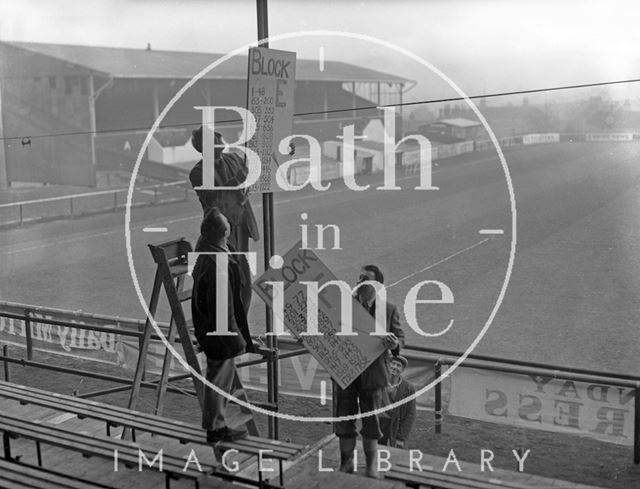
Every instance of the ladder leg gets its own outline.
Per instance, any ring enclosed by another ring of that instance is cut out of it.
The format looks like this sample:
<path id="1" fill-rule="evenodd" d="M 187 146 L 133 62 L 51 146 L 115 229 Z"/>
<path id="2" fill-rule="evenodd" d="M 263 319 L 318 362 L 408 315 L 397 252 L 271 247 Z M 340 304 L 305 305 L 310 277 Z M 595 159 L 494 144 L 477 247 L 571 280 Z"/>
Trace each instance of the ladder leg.
<path id="1" fill-rule="evenodd" d="M 132 383 L 128 405 L 128 409 L 136 410 L 140 394 L 141 386 L 145 372 L 147 354 L 153 329 L 150 319 L 148 317 L 145 322 L 143 335 L 139 343 L 139 350 L 135 373 Z M 156 312 L 159 299 L 162 282 L 160 274 L 157 270 L 155 277 L 149 307 L 150 315 L 154 316 Z M 130 433 L 135 437 L 132 430 L 124 426 L 121 436 L 122 441 L 127 439 Z"/>
<path id="2" fill-rule="evenodd" d="M 232 392 L 234 396 L 243 401 L 248 403 L 249 401 L 248 397 L 239 376 L 237 370 L 233 383 Z M 251 418 L 246 422 L 247 429 L 250 435 L 259 437 L 260 435 L 259 429 L 253 417 L 253 414 L 251 410 L 243 406 L 239 406 L 240 411 L 244 414 L 250 414 Z"/>
<path id="3" fill-rule="evenodd" d="M 171 273 L 168 264 L 166 262 L 158 264 L 164 286 L 174 319 L 177 332 L 180 338 L 186 361 L 195 372 L 202 373 L 199 365 L 190 334 L 189 333 L 183 309 L 182 308 L 175 285 L 171 277 Z M 201 408 L 203 404 L 204 385 L 193 376 L 194 385 Z"/>
<path id="4" fill-rule="evenodd" d="M 153 328 L 148 317 L 145 323 L 143 336 L 140 342 L 137 363 L 128 404 L 128 408 L 134 410 L 136 409 L 139 397 L 142 379 L 144 374 L 147 352 L 151 338 Z M 156 271 L 149 307 L 149 311 L 153 317 L 157 308 L 162 282 L 160 273 Z"/>
<path id="5" fill-rule="evenodd" d="M 165 350 L 161 374 L 156 391 L 156 395 L 155 414 L 159 415 L 163 412 L 164 399 L 171 367 L 172 355 L 168 348 Z M 175 316 L 172 312 L 169 329 L 167 335 L 167 340 L 170 345 L 174 344 L 176 330 L 175 325 Z M 176 291 L 180 294 L 184 288 L 185 276 L 183 275 L 177 277 L 176 282 Z M 182 307 L 180 303 L 178 307 Z"/>
<path id="6" fill-rule="evenodd" d="M 172 353 L 166 348 L 164 355 L 162 370 L 156 391 L 155 415 L 161 415 L 163 410 L 164 400 L 167 388 L 169 374 L 171 369 Z M 176 331 L 174 318 L 172 314 L 169 330 L 167 336 L 167 340 L 169 344 L 173 344 Z"/>

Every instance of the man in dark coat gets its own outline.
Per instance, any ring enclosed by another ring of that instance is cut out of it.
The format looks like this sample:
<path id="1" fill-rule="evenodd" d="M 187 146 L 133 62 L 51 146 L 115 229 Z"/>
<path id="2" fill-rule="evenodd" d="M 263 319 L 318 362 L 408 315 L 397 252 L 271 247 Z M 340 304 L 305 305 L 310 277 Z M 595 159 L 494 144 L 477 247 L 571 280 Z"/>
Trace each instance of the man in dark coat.
<path id="1" fill-rule="evenodd" d="M 207 358 L 207 380 L 225 392 L 231 393 L 236 375 L 234 358 L 246 352 L 255 352 L 247 321 L 248 310 L 243 301 L 243 289 L 248 288 L 250 293 L 251 282 L 244 282 L 241 269 L 246 262 L 241 262 L 232 255 L 227 255 L 228 265 L 227 274 L 217 268 L 217 261 L 221 257 L 214 255 L 199 255 L 193 270 L 192 315 L 196 338 Z M 226 424 L 225 415 L 228 399 L 210 388 L 205 387 L 202 423 L 203 428 L 207 431 L 207 441 L 212 444 L 221 441 L 232 441 L 248 436 L 245 430 L 233 430 Z M 229 221 L 215 206 L 207 211 L 201 225 L 201 235 L 196 252 L 228 253 L 232 251 L 227 242 L 230 232 Z M 227 309 L 226 314 L 228 335 L 214 336 L 206 334 L 225 329 L 217 321 L 217 288 L 219 287 L 227 287 Z M 227 284 L 219 283 L 226 278 Z"/>
<path id="2" fill-rule="evenodd" d="M 400 318 L 396 305 L 386 302 L 386 320 L 387 330 L 390 334 L 383 339 L 386 350 L 358 377 L 345 390 L 336 385 L 336 413 L 337 417 L 352 415 L 362 412 L 369 412 L 383 406 L 383 393 L 389 382 L 387 359 L 390 350 L 396 356 L 404 343 L 404 333 L 400 326 Z M 373 478 L 379 478 L 377 467 L 377 457 L 378 441 L 382 436 L 378 414 L 362 418 L 362 428 L 363 448 L 366 459 L 366 475 Z M 354 471 L 353 453 L 356 446 L 357 433 L 355 420 L 335 422 L 334 431 L 339 438 L 341 459 L 340 471 L 350 473 Z M 375 312 L 375 288 L 367 283 L 357 289 L 356 298 L 373 316 Z M 384 276 L 376 265 L 367 265 L 362 268 L 359 283 L 366 281 L 375 281 L 384 284 Z"/>
<path id="3" fill-rule="evenodd" d="M 259 228 L 245 188 L 236 190 L 196 190 L 199 199 L 204 212 L 213 207 L 218 207 L 231 223 L 231 234 L 228 241 L 236 251 L 243 252 L 248 251 L 248 241 L 250 236 L 255 242 L 260 239 Z M 214 177 L 216 186 L 236 186 L 245 181 L 248 172 L 243 158 L 234 153 L 223 153 L 223 148 L 214 148 Z M 192 169 L 189 175 L 190 182 L 194 188 L 203 185 L 203 160 L 200 160 Z M 193 132 L 191 142 L 197 152 L 203 153 L 203 128 L 201 126 Z M 223 145 L 224 143 L 220 134 L 215 132 L 215 144 Z"/>
<path id="4" fill-rule="evenodd" d="M 416 400 L 412 399 L 397 407 L 388 412 L 388 417 L 381 418 L 381 429 L 383 433 L 380 443 L 391 447 L 404 448 L 406 441 L 410 435 L 416 416 Z M 402 374 L 407 367 L 408 361 L 405 357 L 399 356 L 392 356 L 389 361 L 390 380 L 387 390 L 388 398 L 391 404 L 411 396 L 415 394 L 415 387 L 410 382 L 403 378 Z"/>

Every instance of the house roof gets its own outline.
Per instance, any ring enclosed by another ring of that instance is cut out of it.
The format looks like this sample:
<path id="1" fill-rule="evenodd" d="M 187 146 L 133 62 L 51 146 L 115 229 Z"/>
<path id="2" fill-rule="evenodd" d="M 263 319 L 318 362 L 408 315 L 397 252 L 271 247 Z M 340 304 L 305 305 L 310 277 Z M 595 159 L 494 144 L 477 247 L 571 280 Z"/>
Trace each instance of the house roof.
<path id="1" fill-rule="evenodd" d="M 443 119 L 436 122 L 445 124 L 462 128 L 481 126 L 479 122 L 464 118 L 451 118 L 449 119 Z"/>
<path id="2" fill-rule="evenodd" d="M 96 73 L 117 78 L 147 78 L 187 79 L 191 78 L 223 55 L 212 53 L 152 50 L 127 48 L 4 41 L 5 44 L 58 59 L 75 65 L 84 67 Z M 308 81 L 375 82 L 409 83 L 410 80 L 397 76 L 342 62 L 326 60 L 322 72 L 318 60 L 298 59 L 296 63 L 296 80 Z M 247 55 L 232 57 L 207 73 L 203 78 L 214 79 L 245 79 L 247 72 Z"/>

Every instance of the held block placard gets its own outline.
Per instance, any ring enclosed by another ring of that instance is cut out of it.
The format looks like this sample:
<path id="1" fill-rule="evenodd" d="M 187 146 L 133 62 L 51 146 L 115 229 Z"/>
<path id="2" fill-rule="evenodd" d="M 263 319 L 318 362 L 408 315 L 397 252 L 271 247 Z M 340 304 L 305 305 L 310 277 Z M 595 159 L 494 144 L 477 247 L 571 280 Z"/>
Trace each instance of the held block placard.
<path id="1" fill-rule="evenodd" d="M 274 287 L 267 282 L 278 282 L 283 284 L 284 289 L 283 308 L 276 307 L 274 312 L 296 338 L 300 338 L 307 349 L 327 371 L 340 387 L 345 388 L 352 382 L 379 356 L 384 352 L 384 347 L 380 336 L 370 336 L 375 330 L 375 320 L 354 297 L 348 297 L 352 304 L 352 326 L 355 336 L 336 336 L 341 330 L 341 295 L 337 286 L 331 285 L 319 293 L 318 306 L 318 330 L 320 335 L 306 336 L 301 334 L 307 332 L 307 287 L 301 282 L 316 282 L 319 287 L 329 281 L 336 280 L 335 276 L 311 249 L 302 249 L 302 242 L 298 242 L 283 257 L 283 266 L 278 269 L 270 268 L 254 282 L 253 287 L 256 292 L 270 307 L 274 306 Z"/>

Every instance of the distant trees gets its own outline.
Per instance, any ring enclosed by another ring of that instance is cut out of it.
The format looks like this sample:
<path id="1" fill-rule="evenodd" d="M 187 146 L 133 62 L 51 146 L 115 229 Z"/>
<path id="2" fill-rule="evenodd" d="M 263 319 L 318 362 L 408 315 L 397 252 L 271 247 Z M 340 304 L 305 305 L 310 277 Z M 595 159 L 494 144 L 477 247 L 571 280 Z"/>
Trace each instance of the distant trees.
<path id="1" fill-rule="evenodd" d="M 603 89 L 587 98 L 573 104 L 570 110 L 566 114 L 567 120 L 565 130 L 569 132 L 609 131 L 615 129 L 622 118 L 624 110 L 623 106 L 620 102 L 612 100 L 608 92 Z"/>

